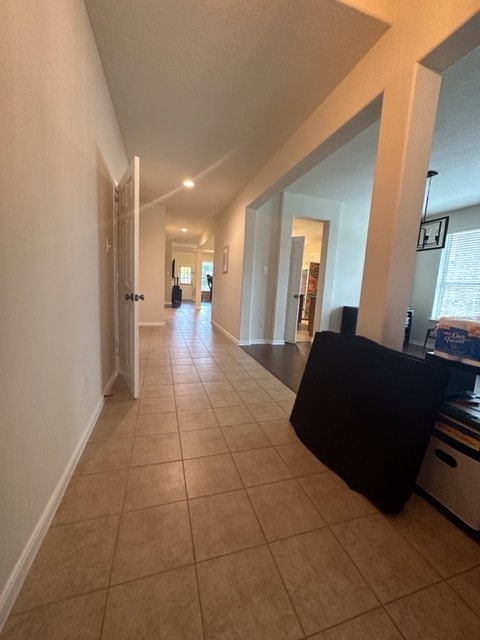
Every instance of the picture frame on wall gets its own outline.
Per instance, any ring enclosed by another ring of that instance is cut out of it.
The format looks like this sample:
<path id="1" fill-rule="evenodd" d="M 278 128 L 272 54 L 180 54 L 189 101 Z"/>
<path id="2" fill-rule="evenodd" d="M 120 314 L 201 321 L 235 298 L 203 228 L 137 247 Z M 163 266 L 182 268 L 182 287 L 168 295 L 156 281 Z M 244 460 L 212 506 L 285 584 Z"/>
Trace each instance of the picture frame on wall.
<path id="1" fill-rule="evenodd" d="M 227 245 L 223 248 L 222 261 L 222 273 L 224 274 L 228 273 L 229 261 L 229 245 Z"/>
<path id="2" fill-rule="evenodd" d="M 417 242 L 417 251 L 420 251 L 444 248 L 448 228 L 449 216 L 427 220 L 420 224 L 419 234 Z"/>

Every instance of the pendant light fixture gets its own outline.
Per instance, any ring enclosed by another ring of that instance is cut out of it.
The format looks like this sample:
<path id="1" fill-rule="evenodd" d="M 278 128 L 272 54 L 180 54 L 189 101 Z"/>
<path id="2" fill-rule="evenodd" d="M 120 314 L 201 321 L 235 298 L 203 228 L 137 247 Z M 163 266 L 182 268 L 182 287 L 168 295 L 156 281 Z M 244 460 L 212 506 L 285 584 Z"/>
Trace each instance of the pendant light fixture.
<path id="1" fill-rule="evenodd" d="M 432 178 L 438 175 L 438 172 L 434 170 L 429 170 L 427 173 L 427 190 L 425 202 L 425 206 L 422 221 L 423 224 L 426 220 L 428 205 L 431 187 L 431 184 Z"/>
<path id="2" fill-rule="evenodd" d="M 427 220 L 427 214 L 432 178 L 438 175 L 438 172 L 434 170 L 428 170 L 427 175 L 427 190 L 424 211 L 421 220 L 417 243 L 417 251 L 440 249 L 445 246 L 446 236 L 448 228 L 449 216 L 445 217 Z"/>

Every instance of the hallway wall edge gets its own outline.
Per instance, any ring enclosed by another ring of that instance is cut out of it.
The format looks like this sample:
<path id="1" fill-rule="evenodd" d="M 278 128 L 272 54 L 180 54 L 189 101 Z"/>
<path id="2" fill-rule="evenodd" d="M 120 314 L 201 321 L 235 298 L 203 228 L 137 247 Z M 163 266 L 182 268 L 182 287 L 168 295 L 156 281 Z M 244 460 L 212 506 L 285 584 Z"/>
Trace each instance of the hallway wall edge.
<path id="1" fill-rule="evenodd" d="M 75 468 L 93 430 L 104 405 L 104 396 L 110 392 L 118 373 L 114 371 L 103 392 L 99 399 L 91 417 L 87 424 L 83 434 L 76 446 L 49 500 L 18 560 L 0 596 L 0 632 L 8 617 L 29 570 L 42 543 L 73 474 Z"/>

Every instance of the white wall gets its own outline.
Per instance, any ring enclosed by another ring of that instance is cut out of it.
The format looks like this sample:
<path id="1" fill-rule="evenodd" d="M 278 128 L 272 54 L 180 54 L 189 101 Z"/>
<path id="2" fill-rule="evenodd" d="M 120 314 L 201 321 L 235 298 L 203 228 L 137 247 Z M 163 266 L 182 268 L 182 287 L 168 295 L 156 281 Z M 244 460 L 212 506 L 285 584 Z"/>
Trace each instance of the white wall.
<path id="1" fill-rule="evenodd" d="M 290 218 L 303 217 L 326 221 L 324 236 L 325 249 L 327 253 L 322 297 L 320 288 L 317 297 L 317 306 L 323 301 L 316 315 L 315 330 L 339 330 L 341 319 L 341 308 L 345 305 L 357 305 L 359 300 L 369 211 L 343 205 L 339 202 L 328 201 L 320 198 L 287 192 L 284 195 L 284 214 Z M 352 265 L 356 268 L 354 272 Z"/>
<path id="2" fill-rule="evenodd" d="M 16 0 L 3 0 L 0 27 L 0 50 L 2 65 L 0 136 L 1 141 L 0 176 L 2 231 L 0 235 L 0 259 L 3 287 L 3 303 L 0 308 L 1 338 L 0 404 L 2 408 L 0 424 L 0 592 L 0 627 L 28 559 L 27 546 L 45 523 L 65 477 L 103 402 L 104 388 L 114 373 L 113 340 L 113 252 L 107 249 L 107 240 L 112 244 L 112 186 L 126 167 L 125 152 L 83 2 L 75 0 L 51 0 L 38 3 L 19 4 Z"/>
<path id="3" fill-rule="evenodd" d="M 265 342 L 279 343 L 284 340 L 287 290 L 293 218 L 298 217 L 326 221 L 325 237 L 327 254 L 322 300 L 316 328 L 339 331 L 341 321 L 341 313 L 343 305 L 358 306 L 360 296 L 369 213 L 368 209 L 289 192 L 285 192 L 250 213 L 247 222 L 247 235 L 251 249 L 244 273 L 244 285 L 249 288 L 251 297 L 243 309 L 248 327 L 242 331 L 242 341 L 246 343 Z"/>
<path id="4" fill-rule="evenodd" d="M 343 203 L 338 233 L 334 282 L 334 287 L 330 303 L 330 320 L 328 325 L 330 330 L 340 331 L 343 306 L 358 306 L 361 292 L 365 257 L 366 244 L 370 211 L 369 207 L 348 203 Z"/>
<path id="5" fill-rule="evenodd" d="M 249 341 L 255 343 L 272 341 L 272 327 L 273 311 L 276 289 L 277 271 L 278 239 L 280 216 L 280 199 L 277 195 L 255 212 L 254 223 L 255 227 L 254 232 L 255 242 L 251 286 L 251 308 Z"/>
<path id="6" fill-rule="evenodd" d="M 414 280 L 411 294 L 410 305 L 414 312 L 411 337 L 411 341 L 423 345 L 427 329 L 434 325 L 428 320 L 431 317 L 442 250 L 430 250 L 417 252 Z M 449 222 L 448 233 L 460 232 L 480 228 L 480 206 L 474 206 L 441 214 L 450 216 Z"/>
<path id="7" fill-rule="evenodd" d="M 165 244 L 165 284 L 164 286 L 165 290 L 164 292 L 165 304 L 171 305 L 171 295 L 173 279 L 172 266 L 172 241 L 167 241 Z"/>
<path id="8" fill-rule="evenodd" d="M 140 292 L 144 294 L 145 300 L 140 303 L 140 323 L 146 325 L 155 325 L 164 324 L 165 320 L 165 229 L 166 216 L 165 206 L 159 204 L 140 211 Z"/>
<path id="9" fill-rule="evenodd" d="M 243 269 L 251 267 L 251 256 L 244 256 L 245 208 L 241 206 L 227 214 L 215 217 L 214 262 L 214 284 L 215 290 L 212 302 L 212 320 L 214 324 L 222 329 L 226 334 L 234 339 L 238 339 L 240 331 L 241 296 L 243 277 Z M 223 273 L 222 268 L 223 249 L 229 247 L 229 267 L 227 273 Z"/>

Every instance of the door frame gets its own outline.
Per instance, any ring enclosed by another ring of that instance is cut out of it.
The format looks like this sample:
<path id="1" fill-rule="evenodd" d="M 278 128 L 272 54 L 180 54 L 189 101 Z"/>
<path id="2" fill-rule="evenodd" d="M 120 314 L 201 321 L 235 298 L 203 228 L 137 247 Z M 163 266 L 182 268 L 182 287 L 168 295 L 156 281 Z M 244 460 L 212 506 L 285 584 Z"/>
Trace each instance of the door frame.
<path id="1" fill-rule="evenodd" d="M 287 294 L 285 314 L 285 320 L 284 337 L 285 341 L 291 344 L 295 344 L 297 340 L 298 318 L 302 272 L 306 237 L 304 236 L 292 236 L 290 239 L 290 247 L 289 270 L 287 289 Z M 295 243 L 302 246 L 302 252 L 298 276 L 298 293 L 294 295 L 293 290 L 297 290 L 296 282 L 297 280 L 296 275 L 298 274 L 292 272 L 293 261 L 292 260 Z M 293 326 L 289 326 L 289 319 L 290 305 L 295 306 L 296 310 L 295 317 L 293 318 L 294 322 Z M 297 304 L 295 305 L 291 297 L 293 295 L 296 300 Z M 293 340 L 288 340 L 290 330 Z"/>
<path id="2" fill-rule="evenodd" d="M 118 182 L 114 180 L 113 187 L 113 257 L 114 301 L 114 343 L 115 365 L 115 370 L 116 378 L 119 374 L 119 321 L 118 276 L 118 233 L 119 213 L 118 190 Z"/>
<path id="3" fill-rule="evenodd" d="M 114 204 L 114 286 L 114 293 L 115 315 L 114 327 L 115 339 L 115 364 L 117 377 L 122 375 L 120 357 L 120 322 L 121 302 L 119 294 L 119 278 L 120 260 L 119 262 L 120 217 L 119 186 L 129 171 L 138 178 L 137 188 L 138 190 L 138 206 L 137 221 L 134 217 L 134 225 L 137 229 L 133 233 L 137 235 L 137 240 L 134 244 L 133 250 L 134 256 L 134 284 L 132 293 L 137 294 L 139 287 L 140 248 L 139 243 L 139 227 L 140 205 L 139 193 L 140 187 L 140 160 L 138 156 L 133 156 L 128 165 L 119 183 L 115 183 Z M 137 318 L 136 325 L 136 341 L 134 338 L 133 359 L 133 391 L 127 383 L 127 386 L 131 393 L 133 398 L 138 399 L 140 391 L 139 350 L 140 348 L 139 342 L 140 338 L 139 333 L 138 310 L 133 316 Z M 130 301 L 138 308 L 138 295 L 135 295 L 135 301 Z"/>
<path id="4" fill-rule="evenodd" d="M 330 309 L 330 286 L 327 282 L 327 269 L 329 258 L 329 251 L 331 235 L 331 228 L 329 220 L 309 217 L 308 215 L 298 215 L 293 217 L 310 221 L 311 222 L 322 224 L 323 228 L 321 249 L 318 257 L 319 267 L 319 272 L 317 284 L 317 292 L 313 323 L 313 335 L 318 331 L 328 329 L 329 317 L 324 318 L 324 308 Z M 287 300 L 285 297 L 284 306 L 285 319 L 287 308 Z M 283 258 L 284 263 L 290 258 L 285 255 Z M 335 255 L 331 256 L 334 262 Z"/>

